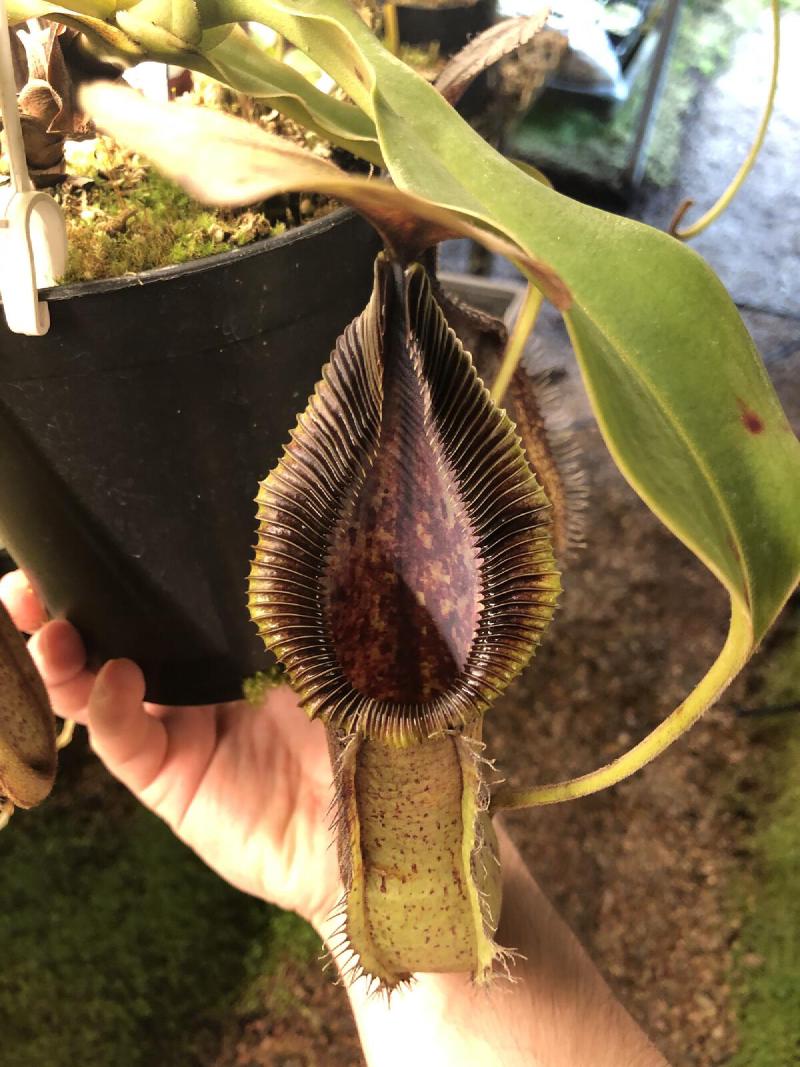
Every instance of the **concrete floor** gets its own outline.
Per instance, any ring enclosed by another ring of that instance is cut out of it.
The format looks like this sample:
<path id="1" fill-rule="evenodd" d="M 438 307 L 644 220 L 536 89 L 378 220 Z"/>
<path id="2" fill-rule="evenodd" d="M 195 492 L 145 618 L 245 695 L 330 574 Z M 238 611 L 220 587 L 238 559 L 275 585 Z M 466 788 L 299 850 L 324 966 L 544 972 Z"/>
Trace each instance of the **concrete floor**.
<path id="1" fill-rule="evenodd" d="M 788 12 L 781 18 L 782 58 L 775 109 L 763 147 L 754 169 L 728 209 L 713 225 L 690 243 L 710 262 L 739 306 L 800 318 L 800 82 L 800 12 Z M 668 225 L 675 206 L 686 195 L 697 202 L 688 222 L 711 206 L 738 169 L 756 133 L 767 92 L 771 65 L 772 34 L 770 12 L 764 11 L 757 29 L 740 36 L 729 67 L 699 94 L 686 125 L 679 177 L 673 189 L 644 200 L 639 213 L 643 220 L 660 227 Z"/>

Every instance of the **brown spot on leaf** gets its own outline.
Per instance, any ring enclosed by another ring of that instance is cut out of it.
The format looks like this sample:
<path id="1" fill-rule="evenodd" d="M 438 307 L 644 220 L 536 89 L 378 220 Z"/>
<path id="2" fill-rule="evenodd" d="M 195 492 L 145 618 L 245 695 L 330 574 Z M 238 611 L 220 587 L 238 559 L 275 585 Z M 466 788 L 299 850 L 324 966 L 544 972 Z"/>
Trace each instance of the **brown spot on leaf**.
<path id="1" fill-rule="evenodd" d="M 745 404 L 743 400 L 737 397 L 737 403 L 739 407 L 741 421 L 749 433 L 754 434 L 759 434 L 763 432 L 765 427 L 763 421 L 759 415 Z"/>

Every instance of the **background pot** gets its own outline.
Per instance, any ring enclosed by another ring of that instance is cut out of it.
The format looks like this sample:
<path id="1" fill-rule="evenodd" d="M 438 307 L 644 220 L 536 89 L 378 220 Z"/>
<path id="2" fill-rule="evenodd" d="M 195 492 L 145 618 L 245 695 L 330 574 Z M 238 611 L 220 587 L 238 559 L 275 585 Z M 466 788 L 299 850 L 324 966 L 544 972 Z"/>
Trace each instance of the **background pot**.
<path id="1" fill-rule="evenodd" d="M 163 703 L 210 703 L 239 697 L 243 678 L 272 664 L 246 612 L 246 580 L 254 540 L 256 487 L 277 460 L 339 334 L 368 301 L 378 240 L 367 224 L 350 212 L 340 211 L 283 236 L 177 268 L 164 268 L 131 278 L 61 287 L 48 292 L 52 329 L 42 339 L 13 335 L 0 325 L 0 540 L 34 579 L 51 613 L 71 619 L 84 636 L 94 664 L 122 655 L 137 660 L 146 674 L 148 699 Z"/>
<path id="2" fill-rule="evenodd" d="M 442 54 L 449 56 L 459 51 L 469 39 L 491 26 L 495 19 L 496 9 L 496 0 L 478 0 L 472 3 L 455 1 L 433 7 L 402 3 L 397 5 L 398 25 L 401 40 L 407 44 L 422 45 L 438 40 Z"/>
<path id="3" fill-rule="evenodd" d="M 401 41 L 413 45 L 426 45 L 432 42 L 439 42 L 441 55 L 448 57 L 453 56 L 465 46 L 471 38 L 493 25 L 496 17 L 496 0 L 477 0 L 473 3 L 460 3 L 457 0 L 453 3 L 435 7 L 397 5 L 398 28 Z M 469 86 L 456 105 L 456 110 L 468 120 L 475 119 L 483 113 L 489 104 L 491 96 L 488 74 L 484 70 Z"/>

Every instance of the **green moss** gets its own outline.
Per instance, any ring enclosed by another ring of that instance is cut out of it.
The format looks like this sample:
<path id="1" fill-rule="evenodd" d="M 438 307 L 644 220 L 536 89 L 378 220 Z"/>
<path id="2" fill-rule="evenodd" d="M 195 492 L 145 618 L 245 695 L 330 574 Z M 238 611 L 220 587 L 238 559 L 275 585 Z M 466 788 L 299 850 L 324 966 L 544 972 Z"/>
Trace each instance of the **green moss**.
<path id="1" fill-rule="evenodd" d="M 287 681 L 284 669 L 280 664 L 276 664 L 269 670 L 261 671 L 245 679 L 243 683 L 243 691 L 245 700 L 254 705 L 260 705 L 267 691 Z"/>
<path id="2" fill-rule="evenodd" d="M 786 1067 L 800 1061 L 800 714 L 757 720 L 753 730 L 754 751 L 767 753 L 752 770 L 760 786 L 739 802 L 750 806 L 755 828 L 750 844 L 753 860 L 751 873 L 738 879 L 732 890 L 733 902 L 743 917 L 732 984 L 740 1048 L 727 1067 Z M 773 705 L 800 700 L 800 612 L 795 612 L 794 631 L 767 663 L 764 691 L 759 695 L 760 704 Z"/>
<path id="3" fill-rule="evenodd" d="M 299 1001 L 288 978 L 291 972 L 317 965 L 323 953 L 323 945 L 319 936 L 311 925 L 294 913 L 276 911 L 271 924 L 269 941 L 256 939 L 252 941 L 246 962 L 248 973 L 253 976 L 241 993 L 236 1004 L 236 1014 L 242 1016 L 266 1012 L 272 1020 L 288 1018 L 293 1012 L 303 1011 L 304 1006 Z"/>
<path id="4" fill-rule="evenodd" d="M 310 937 L 304 923 L 228 887 L 172 835 L 171 831 L 116 785 L 77 741 L 77 750 L 67 750 L 55 797 L 32 813 L 18 813 L 0 839 L 0 1027 L 3 1067 L 72 1067 L 79 1064 L 149 1067 L 153 1064 L 191 1066 L 212 1061 L 223 1030 L 242 999 L 262 977 L 305 952 Z"/>
<path id="5" fill-rule="evenodd" d="M 400 46 L 399 57 L 402 61 L 428 80 L 434 81 L 448 61 L 441 55 L 439 42 L 434 41 L 424 45 L 411 45 L 401 42 Z"/>
<path id="6" fill-rule="evenodd" d="M 192 260 L 285 231 L 285 222 L 257 211 L 214 212 L 195 202 L 172 182 L 143 166 L 136 157 L 121 150 L 105 137 L 93 143 L 71 146 L 69 165 L 74 180 L 56 193 L 68 221 L 68 261 L 63 282 L 106 278 Z"/>
<path id="7" fill-rule="evenodd" d="M 138 156 L 119 147 L 110 138 L 100 137 L 93 141 L 67 144 L 67 164 L 71 179 L 58 188 L 55 195 L 65 213 L 68 239 L 68 258 L 63 283 L 108 278 L 191 261 L 275 235 L 332 211 L 334 204 L 322 196 L 290 194 L 278 196 L 250 208 L 210 210 L 184 193 L 178 186 L 144 164 Z M 303 137 L 287 122 L 274 120 L 269 130 L 305 145 Z"/>

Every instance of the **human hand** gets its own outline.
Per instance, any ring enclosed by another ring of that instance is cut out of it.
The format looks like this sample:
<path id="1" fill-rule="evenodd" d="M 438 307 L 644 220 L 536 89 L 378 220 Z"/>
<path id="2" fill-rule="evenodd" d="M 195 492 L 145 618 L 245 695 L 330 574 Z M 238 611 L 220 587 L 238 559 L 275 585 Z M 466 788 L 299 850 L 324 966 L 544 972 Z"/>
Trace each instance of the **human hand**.
<path id="1" fill-rule="evenodd" d="M 128 659 L 107 662 L 96 677 L 86 667 L 86 653 L 77 631 L 66 620 L 47 622 L 42 606 L 24 575 L 17 570 L 0 580 L 0 595 L 19 629 L 34 635 L 28 647 L 47 687 L 55 713 L 87 725 L 91 745 L 106 767 L 210 866 L 235 887 L 302 915 L 319 929 L 341 893 L 335 851 L 330 845 L 328 810 L 333 796 L 332 776 L 324 727 L 308 720 L 290 689 L 284 686 L 269 691 L 261 707 L 243 701 L 200 707 L 165 707 L 143 703 L 144 680 L 140 669 Z"/>

